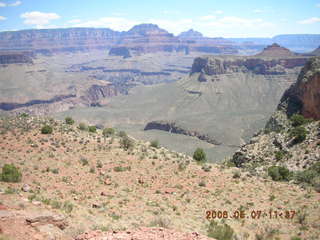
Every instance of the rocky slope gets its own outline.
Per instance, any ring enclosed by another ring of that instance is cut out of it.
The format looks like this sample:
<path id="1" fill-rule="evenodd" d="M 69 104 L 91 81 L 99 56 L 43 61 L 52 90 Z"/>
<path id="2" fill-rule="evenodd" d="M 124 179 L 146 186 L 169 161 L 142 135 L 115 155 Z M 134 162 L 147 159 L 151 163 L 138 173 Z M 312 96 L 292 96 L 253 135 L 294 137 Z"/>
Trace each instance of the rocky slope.
<path id="1" fill-rule="evenodd" d="M 14 164 L 22 174 L 21 182 L 0 182 L 0 238 L 21 240 L 76 239 L 80 240 L 89 239 L 95 240 L 110 239 L 175 239 L 179 240 L 196 239 L 218 239 L 225 237 L 250 240 L 276 238 L 287 240 L 297 237 L 304 239 L 316 239 L 319 235 L 319 193 L 312 190 L 306 190 L 289 183 L 277 183 L 231 168 L 226 168 L 213 164 L 199 164 L 186 155 L 170 151 L 162 147 L 156 148 L 145 142 L 135 140 L 129 137 L 132 144 L 127 150 L 123 144 L 124 134 L 110 134 L 104 137 L 100 129 L 96 133 L 78 129 L 78 123 L 70 125 L 55 119 L 23 116 L 0 118 L 0 132 L 1 136 L 0 147 L 1 168 L 6 164 Z M 211 218 L 213 211 L 227 211 L 228 218 Z M 50 125 L 53 129 L 52 134 L 41 134 L 40 129 L 45 125 Z M 241 211 L 245 217 L 237 216 Z"/>
<path id="2" fill-rule="evenodd" d="M 320 151 L 319 147 L 320 141 L 319 137 L 320 135 L 319 121 L 320 119 L 319 110 L 320 98 L 319 100 L 320 84 L 320 58 L 316 57 L 309 60 L 301 71 L 297 80 L 284 94 L 281 99 L 276 112 L 271 117 L 267 123 L 264 131 L 251 139 L 250 143 L 243 146 L 235 154 L 231 160 L 239 167 L 245 167 L 257 170 L 261 172 L 271 165 L 285 166 L 290 170 L 296 171 L 306 169 L 320 161 Z M 313 120 L 305 120 L 309 118 Z"/>

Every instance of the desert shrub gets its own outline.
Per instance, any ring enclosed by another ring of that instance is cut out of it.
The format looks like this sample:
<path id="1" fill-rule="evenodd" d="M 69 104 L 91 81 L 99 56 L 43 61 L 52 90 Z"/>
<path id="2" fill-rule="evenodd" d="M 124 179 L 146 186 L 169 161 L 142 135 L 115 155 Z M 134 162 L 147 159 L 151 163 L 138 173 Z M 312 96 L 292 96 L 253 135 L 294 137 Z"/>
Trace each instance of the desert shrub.
<path id="1" fill-rule="evenodd" d="M 52 127 L 48 125 L 44 125 L 41 129 L 41 133 L 44 134 L 51 134 L 53 132 L 53 128 Z"/>
<path id="2" fill-rule="evenodd" d="M 120 141 L 120 145 L 122 149 L 123 148 L 125 150 L 127 150 L 133 147 L 134 145 L 133 139 L 132 141 L 128 136 L 124 136 L 126 137 L 122 137 Z"/>
<path id="3" fill-rule="evenodd" d="M 279 161 L 283 159 L 286 154 L 284 151 L 276 151 L 275 153 L 275 157 L 277 161 Z"/>
<path id="4" fill-rule="evenodd" d="M 25 118 L 29 116 L 27 113 L 21 113 L 20 116 L 21 117 Z"/>
<path id="5" fill-rule="evenodd" d="M 5 182 L 20 182 L 22 177 L 22 174 L 17 167 L 12 164 L 5 164 L 2 168 L 2 172 L 0 176 L 0 179 Z"/>
<path id="6" fill-rule="evenodd" d="M 88 128 L 86 124 L 84 123 L 79 123 L 78 129 L 79 127 L 79 129 L 84 131 L 88 130 Z"/>
<path id="7" fill-rule="evenodd" d="M 92 133 L 96 133 L 96 126 L 89 126 L 88 129 L 88 131 Z"/>
<path id="8" fill-rule="evenodd" d="M 206 161 L 206 155 L 203 149 L 201 148 L 197 148 L 194 153 L 193 155 L 193 159 L 199 162 L 201 162 Z"/>
<path id="9" fill-rule="evenodd" d="M 118 136 L 124 138 L 122 137 L 127 137 L 127 135 L 125 131 L 120 131 L 118 134 Z"/>
<path id="10" fill-rule="evenodd" d="M 65 123 L 69 125 L 73 125 L 75 121 L 70 117 L 66 117 L 65 119 Z"/>
<path id="11" fill-rule="evenodd" d="M 311 183 L 315 190 L 320 193 L 320 176 L 316 176 L 318 177 L 314 177 L 311 181 Z"/>
<path id="12" fill-rule="evenodd" d="M 293 126 L 295 127 L 300 126 L 309 122 L 310 122 L 310 120 L 305 118 L 304 117 L 303 115 L 299 114 L 293 114 L 290 119 L 292 123 Z"/>
<path id="13" fill-rule="evenodd" d="M 151 141 L 151 142 L 150 146 L 155 148 L 159 148 L 160 147 L 159 142 L 158 140 L 155 140 Z"/>
<path id="14" fill-rule="evenodd" d="M 291 174 L 289 170 L 285 167 L 279 166 L 272 166 L 268 168 L 268 175 L 273 179 L 271 180 L 278 181 L 288 181 L 290 178 Z"/>
<path id="15" fill-rule="evenodd" d="M 172 224 L 169 218 L 167 218 L 160 216 L 161 217 L 156 217 L 152 222 L 151 220 L 150 227 L 154 227 L 169 228 L 171 225 Z"/>
<path id="16" fill-rule="evenodd" d="M 241 172 L 238 170 L 236 170 L 232 172 L 233 174 L 233 178 L 240 178 L 241 176 Z"/>
<path id="17" fill-rule="evenodd" d="M 104 132 L 102 133 L 104 137 L 108 137 L 114 135 L 115 134 L 115 130 L 112 128 L 106 128 L 102 131 Z"/>
<path id="18" fill-rule="evenodd" d="M 87 158 L 83 157 L 80 158 L 80 163 L 84 166 L 89 164 L 89 160 L 88 162 Z"/>
<path id="19" fill-rule="evenodd" d="M 292 239 L 290 240 L 303 240 L 299 237 L 295 236 L 290 238 Z"/>
<path id="20" fill-rule="evenodd" d="M 303 126 L 298 126 L 291 130 L 290 135 L 290 136 L 294 138 L 293 143 L 295 143 L 295 144 L 303 142 L 306 138 L 308 132 L 307 131 Z"/>
<path id="21" fill-rule="evenodd" d="M 297 172 L 295 175 L 295 180 L 299 183 L 305 183 L 309 184 L 313 186 L 317 192 L 320 192 L 320 162 L 318 162 L 311 165 L 308 169 L 301 171 Z"/>
<path id="22" fill-rule="evenodd" d="M 131 167 L 129 166 L 127 167 L 118 166 L 114 167 L 114 169 L 115 172 L 119 172 L 130 171 L 131 169 Z"/>
<path id="23" fill-rule="evenodd" d="M 74 207 L 74 206 L 71 202 L 67 201 L 65 201 L 62 208 L 63 208 L 63 210 L 67 213 L 71 213 Z"/>
<path id="24" fill-rule="evenodd" d="M 208 227 L 207 232 L 208 237 L 217 239 L 218 240 L 233 240 L 234 232 L 232 228 L 228 225 L 226 224 L 218 225 L 218 223 L 211 221 Z"/>

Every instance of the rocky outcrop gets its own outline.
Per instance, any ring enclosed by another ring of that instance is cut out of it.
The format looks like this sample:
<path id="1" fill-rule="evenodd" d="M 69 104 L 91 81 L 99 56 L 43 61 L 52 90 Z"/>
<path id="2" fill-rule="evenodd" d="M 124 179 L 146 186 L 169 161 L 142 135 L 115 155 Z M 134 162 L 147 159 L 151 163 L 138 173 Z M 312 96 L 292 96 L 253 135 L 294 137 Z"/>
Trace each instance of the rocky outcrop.
<path id="1" fill-rule="evenodd" d="M 203 141 L 216 145 L 221 145 L 221 143 L 217 141 L 210 136 L 206 134 L 202 134 L 196 131 L 189 130 L 177 125 L 175 122 L 161 121 L 154 121 L 147 123 L 144 129 L 145 131 L 150 130 L 158 130 L 165 131 L 170 133 L 181 134 L 183 135 L 195 137 Z"/>
<path id="2" fill-rule="evenodd" d="M 310 59 L 306 64 L 299 75 L 297 82 L 290 87 L 284 94 L 282 98 L 278 107 L 278 111 L 284 111 L 288 117 L 295 113 L 300 113 L 307 118 L 312 118 L 318 120 L 320 119 L 320 108 L 319 110 L 320 102 L 320 57 L 316 57 Z"/>
<path id="3" fill-rule="evenodd" d="M 115 48 L 111 48 L 109 52 L 109 56 L 120 56 L 124 58 L 128 58 L 131 57 L 130 53 L 128 49 L 129 48 L 123 47 L 113 47 Z"/>
<path id="4" fill-rule="evenodd" d="M 280 46 L 280 45 L 276 43 L 272 43 L 274 44 L 268 46 L 265 48 L 264 48 L 262 52 L 256 55 L 256 56 L 265 57 L 290 57 L 296 55 L 288 49 Z"/>
<path id="5" fill-rule="evenodd" d="M 98 106 L 102 99 L 109 98 L 115 96 L 117 96 L 119 92 L 118 91 L 115 86 L 111 85 L 113 84 L 102 85 L 98 85 L 94 84 L 86 91 L 85 95 L 81 97 L 83 100 L 92 106 Z"/>
<path id="6" fill-rule="evenodd" d="M 298 67 L 302 67 L 306 62 L 308 58 L 306 57 L 294 58 L 274 59 L 266 60 L 261 58 L 247 57 L 240 58 L 236 57 L 223 58 L 210 56 L 196 58 L 192 66 L 191 74 L 196 73 L 203 73 L 207 75 L 213 75 L 226 74 L 238 72 L 251 72 L 255 74 L 266 75 L 273 75 L 286 74 L 286 69 L 292 69 Z"/>
<path id="7" fill-rule="evenodd" d="M 264 166 L 277 165 L 284 165 L 291 170 L 304 170 L 320 160 L 319 139 L 320 133 L 319 122 L 313 121 L 305 121 L 298 124 L 303 125 L 296 129 L 297 124 L 293 124 L 291 117 L 294 114 L 301 114 L 306 118 L 312 118 L 315 120 L 320 120 L 320 57 L 316 57 L 310 59 L 303 68 L 300 73 L 297 80 L 283 95 L 275 113 L 271 117 L 267 123 L 265 129 L 255 136 L 249 143 L 242 146 L 232 157 L 232 162 L 238 167 L 245 167 L 262 171 Z M 297 136 L 301 139 L 297 142 Z"/>
<path id="8" fill-rule="evenodd" d="M 214 75 L 227 74 L 239 72 L 244 72 L 242 73 L 251 72 L 254 74 L 265 75 L 282 75 L 286 74 L 288 69 L 293 69 L 297 67 L 302 67 L 306 62 L 308 58 L 306 57 L 293 57 L 283 58 L 265 59 L 258 57 L 224 57 L 226 58 L 211 56 L 206 56 L 204 57 L 199 57 L 194 60 L 190 74 L 196 73 L 200 73 L 211 76 Z M 204 77 L 202 76 L 198 81 L 203 81 Z"/>

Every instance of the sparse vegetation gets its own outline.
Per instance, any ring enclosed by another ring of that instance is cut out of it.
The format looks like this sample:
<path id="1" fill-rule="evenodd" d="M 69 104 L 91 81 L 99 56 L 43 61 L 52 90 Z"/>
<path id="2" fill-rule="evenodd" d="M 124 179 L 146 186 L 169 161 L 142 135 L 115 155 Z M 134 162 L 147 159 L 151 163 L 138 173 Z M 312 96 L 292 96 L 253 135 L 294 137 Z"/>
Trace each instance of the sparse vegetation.
<path id="1" fill-rule="evenodd" d="M 285 157 L 286 153 L 287 152 L 281 151 L 276 151 L 275 153 L 275 157 L 277 161 L 280 161 Z"/>
<path id="2" fill-rule="evenodd" d="M 305 183 L 310 185 L 314 187 L 317 192 L 320 192 L 320 162 L 319 162 L 310 166 L 308 169 L 301 171 L 295 173 L 295 180 L 299 183 Z"/>
<path id="3" fill-rule="evenodd" d="M 18 168 L 13 164 L 5 164 L 2 168 L 2 172 L 0 176 L 1 181 L 8 182 L 20 182 L 22 177 L 22 174 Z"/>
<path id="4" fill-rule="evenodd" d="M 226 223 L 222 224 L 218 224 L 217 222 L 213 221 L 211 221 L 208 227 L 207 232 L 208 237 L 214 238 L 218 240 L 233 240 L 234 232 L 232 228 L 228 225 Z"/>
<path id="5" fill-rule="evenodd" d="M 120 144 L 121 148 L 125 149 L 123 150 L 128 150 L 132 148 L 134 145 L 133 139 L 132 141 L 128 136 L 125 136 L 120 139 Z"/>
<path id="6" fill-rule="evenodd" d="M 44 134 L 51 134 L 53 132 L 53 128 L 49 125 L 44 125 L 41 129 L 41 133 Z"/>

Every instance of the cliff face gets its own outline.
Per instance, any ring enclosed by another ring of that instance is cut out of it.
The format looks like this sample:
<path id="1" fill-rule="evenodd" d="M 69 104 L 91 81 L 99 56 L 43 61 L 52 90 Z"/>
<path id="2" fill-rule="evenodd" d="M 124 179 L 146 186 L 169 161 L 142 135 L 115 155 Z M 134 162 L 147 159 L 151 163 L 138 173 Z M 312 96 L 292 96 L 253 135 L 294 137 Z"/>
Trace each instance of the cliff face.
<path id="1" fill-rule="evenodd" d="M 297 67 L 302 67 L 306 63 L 307 59 L 306 57 L 280 58 L 266 59 L 261 57 L 257 57 L 229 58 L 222 58 L 209 56 L 207 57 L 202 57 L 196 58 L 192 66 L 191 74 L 196 73 L 200 73 L 205 74 L 210 76 L 214 75 L 235 73 L 237 72 L 241 72 L 245 73 L 250 72 L 261 75 L 279 75 L 286 74 L 288 69 L 293 69 Z"/>
<path id="2" fill-rule="evenodd" d="M 231 159 L 239 167 L 246 167 L 252 169 L 257 169 L 261 172 L 264 166 L 277 165 L 284 165 L 291 170 L 301 170 L 307 168 L 320 160 L 319 141 L 320 132 L 319 131 L 319 122 L 315 121 L 306 121 L 299 123 L 295 123 L 291 118 L 293 114 L 300 114 L 307 118 L 311 118 L 314 120 L 320 120 L 320 57 L 310 58 L 301 71 L 296 82 L 284 93 L 276 110 L 267 123 L 265 129 L 253 138 L 249 143 L 242 146 Z M 299 142 L 297 139 L 297 130 L 300 135 Z"/>
<path id="3" fill-rule="evenodd" d="M 0 52 L 0 64 L 10 64 L 33 63 L 32 58 L 32 53 L 28 52 Z"/>
<path id="4" fill-rule="evenodd" d="M 32 50 L 37 53 L 48 55 L 58 52 L 67 52 L 86 51 L 94 49 L 104 50 L 119 46 L 126 47 L 131 51 L 139 53 L 137 54 L 164 51 L 164 52 L 183 51 L 190 50 L 195 51 L 215 53 L 237 53 L 236 48 L 229 43 L 231 42 L 221 39 L 200 38 L 195 41 L 186 41 L 177 37 L 153 24 L 141 24 L 134 27 L 128 31 L 120 32 L 105 28 L 84 28 L 52 29 L 28 30 L 5 32 L 0 32 L 0 50 L 9 50 L 13 49 L 26 50 Z"/>
<path id="5" fill-rule="evenodd" d="M 144 129 L 145 131 L 150 130 L 159 130 L 177 134 L 181 134 L 183 135 L 195 137 L 203 141 L 216 145 L 221 145 L 221 143 L 217 141 L 213 138 L 207 134 L 200 133 L 197 131 L 185 129 L 174 122 L 162 121 L 154 121 L 147 123 L 147 124 Z"/>
<path id="6" fill-rule="evenodd" d="M 302 70 L 298 78 L 297 82 L 288 89 L 284 94 L 279 105 L 278 110 L 283 110 L 290 116 L 295 113 L 300 113 L 308 118 L 312 118 L 318 120 L 320 119 L 320 63 L 320 57 L 316 57 L 311 59 L 306 64 Z"/>

